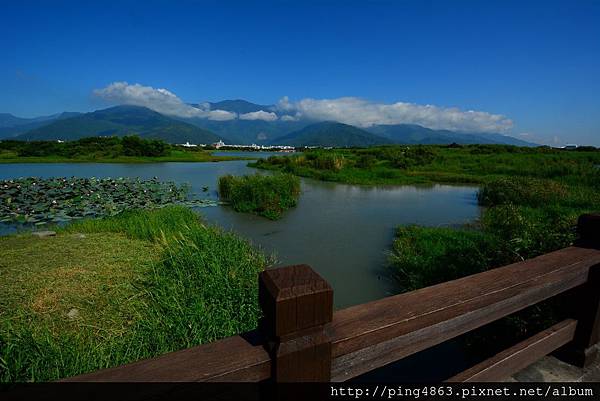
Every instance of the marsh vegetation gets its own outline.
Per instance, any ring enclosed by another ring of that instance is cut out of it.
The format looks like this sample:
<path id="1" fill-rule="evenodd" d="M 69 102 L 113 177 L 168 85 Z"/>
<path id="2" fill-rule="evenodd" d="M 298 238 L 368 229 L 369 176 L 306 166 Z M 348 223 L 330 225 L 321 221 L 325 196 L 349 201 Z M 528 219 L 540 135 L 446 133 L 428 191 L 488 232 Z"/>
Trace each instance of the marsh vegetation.
<path id="1" fill-rule="evenodd" d="M 284 211 L 288 209 L 296 206 L 300 193 L 300 180 L 296 177 L 290 174 L 286 174 L 264 175 L 256 174 L 254 175 L 237 176 L 229 175 L 220 177 L 218 185 L 220 198 L 230 203 L 233 209 L 239 212 L 252 213 L 274 220 L 281 218 Z"/>
<path id="2" fill-rule="evenodd" d="M 151 209 L 173 204 L 200 205 L 215 203 L 209 201 L 191 198 L 188 193 L 188 186 L 169 182 L 161 182 L 155 178 L 147 180 L 124 178 L 113 179 L 81 178 L 56 178 L 44 179 L 37 177 L 0 180 L 0 223 L 18 223 L 38 225 L 45 225 L 49 223 L 62 223 L 79 218 L 113 216 L 125 210 L 138 209 Z"/>
<path id="3" fill-rule="evenodd" d="M 389 259 L 389 267 L 400 292 L 413 290 L 516 262 L 568 246 L 575 240 L 574 225 L 579 214 L 600 211 L 600 152 L 594 148 L 584 148 L 574 151 L 546 148 L 522 148 L 498 145 L 444 146 L 387 146 L 364 149 L 322 150 L 309 151 L 298 157 L 261 159 L 253 164 L 258 167 L 330 181 L 365 184 L 401 184 L 438 182 L 479 184 L 478 202 L 483 208 L 479 222 L 456 228 L 442 227 L 402 226 L 397 228 Z M 470 337 L 470 341 L 484 343 L 489 349 L 492 344 L 507 344 L 541 328 L 561 315 L 560 307 L 556 303 L 541 305 L 496 323 L 481 335 Z M 484 338 L 493 339 L 485 343 Z"/>

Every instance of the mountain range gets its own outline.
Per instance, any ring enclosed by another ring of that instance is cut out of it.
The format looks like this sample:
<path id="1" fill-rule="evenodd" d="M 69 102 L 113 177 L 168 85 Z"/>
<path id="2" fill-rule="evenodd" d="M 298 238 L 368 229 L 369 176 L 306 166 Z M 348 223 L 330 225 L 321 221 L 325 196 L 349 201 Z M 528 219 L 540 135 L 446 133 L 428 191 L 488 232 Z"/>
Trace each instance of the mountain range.
<path id="1" fill-rule="evenodd" d="M 71 140 L 92 136 L 121 136 L 134 134 L 147 138 L 161 139 L 171 143 L 186 143 L 209 144 L 222 140 L 226 143 L 248 145 L 253 143 L 267 145 L 316 146 L 355 147 L 395 143 L 408 144 L 476 144 L 507 144 L 521 146 L 538 146 L 507 135 L 484 133 L 465 133 L 446 130 L 436 130 L 412 124 L 376 125 L 366 128 L 361 128 L 333 121 L 320 121 L 292 118 L 281 118 L 286 114 L 280 114 L 274 106 L 256 104 L 240 99 L 189 105 L 200 109 L 222 110 L 237 114 L 238 118 L 221 121 L 198 117 L 176 117 L 160 113 L 141 106 L 122 105 L 86 113 L 69 112 L 34 118 L 21 118 L 5 113 L 0 113 L 0 139 L 33 140 Z M 274 119 L 256 118 L 256 112 L 277 113 Z"/>

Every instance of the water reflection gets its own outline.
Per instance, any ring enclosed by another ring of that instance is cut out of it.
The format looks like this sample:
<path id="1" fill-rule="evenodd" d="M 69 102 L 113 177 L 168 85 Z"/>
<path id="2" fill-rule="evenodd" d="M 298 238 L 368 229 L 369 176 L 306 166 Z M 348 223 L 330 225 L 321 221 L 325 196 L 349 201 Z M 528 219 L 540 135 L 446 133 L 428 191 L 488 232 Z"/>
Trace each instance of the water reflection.
<path id="1" fill-rule="evenodd" d="M 302 183 L 302 195 L 298 207 L 286 213 L 280 221 L 272 221 L 257 216 L 237 213 L 226 207 L 214 207 L 198 209 L 207 221 L 235 231 L 278 258 L 276 265 L 299 263 L 309 264 L 331 283 L 334 289 L 336 309 L 381 298 L 394 293 L 395 289 L 386 272 L 386 254 L 392 242 L 395 226 L 409 224 L 433 226 L 465 224 L 478 218 L 480 211 L 476 201 L 476 188 L 468 186 L 433 185 L 421 186 L 361 186 L 322 182 L 304 179 Z M 249 174 L 257 171 L 247 167 L 245 161 L 211 163 L 99 164 L 16 164 L 0 165 L 0 179 L 28 176 L 51 177 L 55 176 L 104 177 L 137 177 L 148 179 L 155 176 L 160 179 L 190 184 L 193 191 L 199 196 L 217 199 L 217 178 L 225 174 Z M 0 234 L 11 230 L 6 226 L 0 228 Z M 201 191 L 206 185 L 208 192 Z"/>

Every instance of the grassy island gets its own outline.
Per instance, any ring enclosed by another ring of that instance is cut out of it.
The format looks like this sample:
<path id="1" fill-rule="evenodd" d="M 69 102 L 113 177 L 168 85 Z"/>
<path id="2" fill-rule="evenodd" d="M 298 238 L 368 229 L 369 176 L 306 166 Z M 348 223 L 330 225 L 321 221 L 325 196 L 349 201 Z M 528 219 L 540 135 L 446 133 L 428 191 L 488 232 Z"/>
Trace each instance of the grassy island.
<path id="1" fill-rule="evenodd" d="M 230 174 L 219 178 L 219 194 L 220 198 L 230 203 L 234 210 L 240 212 L 253 213 L 274 220 L 281 218 L 283 212 L 288 209 L 296 206 L 300 193 L 300 180 L 295 176 L 288 174 L 262 175 L 257 174 L 237 177 Z"/>
<path id="2" fill-rule="evenodd" d="M 118 365 L 211 341 L 254 328 L 259 315 L 257 300 L 257 274 L 268 264 L 268 259 L 237 236 L 206 225 L 190 209 L 183 207 L 168 207 L 160 210 L 126 212 L 114 217 L 76 222 L 59 231 L 55 237 L 39 238 L 29 235 L 0 237 L 0 327 L 0 382 L 31 381 L 47 381 Z"/>

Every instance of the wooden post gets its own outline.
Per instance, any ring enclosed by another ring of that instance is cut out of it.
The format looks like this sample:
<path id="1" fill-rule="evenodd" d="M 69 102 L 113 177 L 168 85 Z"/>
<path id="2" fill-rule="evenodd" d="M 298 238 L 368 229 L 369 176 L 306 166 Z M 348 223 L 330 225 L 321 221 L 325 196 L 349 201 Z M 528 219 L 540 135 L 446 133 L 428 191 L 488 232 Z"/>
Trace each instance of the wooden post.
<path id="1" fill-rule="evenodd" d="M 580 287 L 575 289 L 573 296 L 573 313 L 578 322 L 573 341 L 558 352 L 557 356 L 567 362 L 580 367 L 586 367 L 593 363 L 598 357 L 598 349 L 596 345 L 600 340 L 600 264 L 590 268 L 587 282 Z M 577 230 L 579 237 L 576 242 L 577 246 L 600 249 L 600 214 L 586 214 L 579 217 Z"/>
<path id="2" fill-rule="evenodd" d="M 259 300 L 264 316 L 259 326 L 268 339 L 267 347 L 272 359 L 272 378 L 278 382 L 300 382 L 304 381 L 327 382 L 331 376 L 331 341 L 325 330 L 332 320 L 333 310 L 333 290 L 327 282 L 307 265 L 297 265 L 263 271 L 260 275 L 259 284 Z"/>

